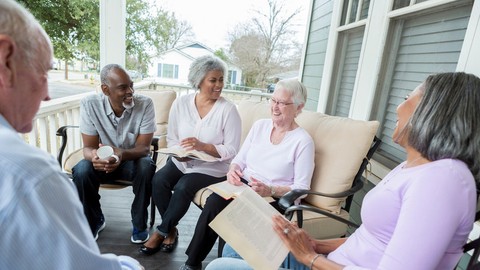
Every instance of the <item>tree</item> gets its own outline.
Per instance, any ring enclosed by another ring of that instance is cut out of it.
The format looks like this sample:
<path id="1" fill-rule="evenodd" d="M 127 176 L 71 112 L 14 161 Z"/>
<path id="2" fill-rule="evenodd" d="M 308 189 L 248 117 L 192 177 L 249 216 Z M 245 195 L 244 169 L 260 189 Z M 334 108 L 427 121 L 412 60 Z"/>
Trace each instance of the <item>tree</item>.
<path id="1" fill-rule="evenodd" d="M 292 12 L 287 12 L 284 7 L 284 3 L 276 0 L 268 0 L 269 11 L 267 15 L 257 10 L 256 9 L 254 18 L 248 23 L 236 26 L 236 31 L 230 33 L 230 40 L 231 42 L 230 51 L 233 56 L 233 60 L 238 66 L 242 68 L 246 84 L 249 86 L 265 87 L 268 76 L 286 68 L 290 68 L 293 63 L 298 62 L 300 55 L 299 45 L 294 38 L 296 32 L 293 28 L 294 24 L 294 18 L 300 13 L 301 9 L 297 9 Z"/>
<path id="2" fill-rule="evenodd" d="M 184 21 L 177 20 L 174 13 L 170 13 L 159 8 L 157 8 L 156 14 L 153 18 L 151 33 L 151 35 L 154 39 L 153 44 L 156 49 L 156 53 L 159 55 L 166 51 L 175 47 L 181 42 L 189 40 L 194 38 L 191 25 L 188 22 Z"/>
<path id="3" fill-rule="evenodd" d="M 143 0 L 127 0 L 127 44 L 126 48 L 127 58 L 127 68 L 130 69 L 140 70 L 142 73 L 146 73 L 150 59 L 153 53 L 159 55 L 165 51 L 174 47 L 180 42 L 193 36 L 191 27 L 187 22 L 177 20 L 174 14 L 157 7 L 152 6 Z"/>
<path id="4" fill-rule="evenodd" d="M 96 0 L 19 0 L 39 21 L 50 36 L 56 57 L 65 61 L 65 78 L 68 79 L 68 62 L 79 55 L 78 46 L 79 41 L 92 30 L 88 28 L 92 26 L 91 20 L 92 14 L 95 15 L 95 10 L 98 18 L 98 4 Z"/>
<path id="5" fill-rule="evenodd" d="M 75 59 L 82 60 L 89 60 L 98 64 L 100 57 L 100 34 L 99 11 L 99 0 L 18 0 L 37 18 L 51 38 L 54 49 L 55 58 L 65 60 L 65 79 L 68 79 L 68 62 Z M 126 0 L 126 68 L 138 70 L 145 72 L 148 67 L 151 54 L 161 52 L 175 46 L 182 40 L 191 36 L 191 27 L 185 22 L 177 20 L 174 15 L 159 9 L 155 9 L 145 0 Z"/>

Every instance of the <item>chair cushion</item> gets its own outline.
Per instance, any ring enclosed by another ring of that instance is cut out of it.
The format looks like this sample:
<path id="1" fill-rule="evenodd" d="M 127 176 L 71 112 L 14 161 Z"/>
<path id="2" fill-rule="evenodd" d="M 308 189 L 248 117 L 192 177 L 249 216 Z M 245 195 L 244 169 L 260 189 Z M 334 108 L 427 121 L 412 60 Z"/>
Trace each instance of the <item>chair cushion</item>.
<path id="1" fill-rule="evenodd" d="M 78 149 L 68 155 L 64 162 L 64 166 L 63 167 L 65 172 L 66 172 L 71 175 L 72 173 L 72 169 L 79 161 L 83 159 L 83 149 Z"/>
<path id="2" fill-rule="evenodd" d="M 315 168 L 310 189 L 325 193 L 336 193 L 349 189 L 359 168 L 371 145 L 379 125 L 378 121 L 364 121 L 326 115 L 318 112 L 305 111 L 297 117 L 297 123 L 311 135 L 314 141 L 315 147 Z M 345 198 L 341 198 L 337 199 L 317 196 L 309 196 L 304 200 L 315 206 L 328 210 L 337 214 L 340 213 L 341 207 Z"/>
<path id="3" fill-rule="evenodd" d="M 147 96 L 151 98 L 154 104 L 156 122 L 157 126 L 157 130 L 154 135 L 163 135 L 167 133 L 167 126 L 169 114 L 170 109 L 173 102 L 176 98 L 176 92 L 172 90 L 166 90 L 150 91 L 142 90 L 137 93 Z"/>
<path id="4" fill-rule="evenodd" d="M 307 211 L 303 211 L 303 224 L 302 228 L 307 231 L 310 236 L 315 239 L 329 239 L 342 237 L 345 235 L 348 228 L 346 224 L 337 221 L 331 218 L 324 215 L 313 212 Z M 338 215 L 343 218 L 349 220 L 349 214 L 346 210 L 341 209 Z M 292 220 L 292 221 L 296 221 L 296 214 L 294 214 Z"/>

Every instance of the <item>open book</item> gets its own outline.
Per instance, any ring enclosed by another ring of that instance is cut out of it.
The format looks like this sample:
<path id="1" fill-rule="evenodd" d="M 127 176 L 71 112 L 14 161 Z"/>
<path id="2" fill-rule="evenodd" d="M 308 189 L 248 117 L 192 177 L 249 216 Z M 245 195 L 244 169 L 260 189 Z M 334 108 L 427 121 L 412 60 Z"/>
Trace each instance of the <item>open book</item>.
<path id="1" fill-rule="evenodd" d="M 221 182 L 232 186 L 231 197 L 235 198 L 223 211 L 219 213 L 209 226 L 232 247 L 235 251 L 241 255 L 252 268 L 265 270 L 274 269 L 278 269 L 280 265 L 286 257 L 288 253 L 288 249 L 281 239 L 273 229 L 273 225 L 272 216 L 280 213 L 267 202 L 267 201 L 246 185 L 240 186 L 235 186 L 225 182 Z M 219 194 L 222 198 L 225 195 Z M 224 190 L 224 194 L 229 192 Z"/>
<path id="2" fill-rule="evenodd" d="M 186 150 L 183 148 L 179 146 L 172 146 L 174 147 L 166 148 L 161 148 L 156 151 L 159 153 L 170 155 L 181 158 L 185 158 L 185 157 L 204 161 L 209 162 L 213 162 L 218 161 L 218 159 L 204 152 L 195 150 Z"/>

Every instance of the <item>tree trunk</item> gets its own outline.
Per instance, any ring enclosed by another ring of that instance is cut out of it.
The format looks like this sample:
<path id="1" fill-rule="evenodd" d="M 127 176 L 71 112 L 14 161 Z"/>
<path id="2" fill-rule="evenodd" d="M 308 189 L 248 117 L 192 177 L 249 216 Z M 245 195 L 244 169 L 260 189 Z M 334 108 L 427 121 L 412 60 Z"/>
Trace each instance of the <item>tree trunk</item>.
<path id="1" fill-rule="evenodd" d="M 65 75 L 64 76 L 65 80 L 68 80 L 68 60 L 65 60 L 65 74 L 64 72 Z"/>

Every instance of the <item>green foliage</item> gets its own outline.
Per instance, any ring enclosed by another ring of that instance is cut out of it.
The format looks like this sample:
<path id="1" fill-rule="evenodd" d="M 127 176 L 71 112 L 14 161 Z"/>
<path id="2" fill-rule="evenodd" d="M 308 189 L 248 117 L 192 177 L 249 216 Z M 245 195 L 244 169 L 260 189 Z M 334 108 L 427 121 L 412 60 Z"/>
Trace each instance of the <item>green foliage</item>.
<path id="1" fill-rule="evenodd" d="M 216 56 L 223 60 L 223 61 L 228 63 L 231 62 L 227 54 L 224 49 L 219 49 L 215 51 L 214 54 Z"/>
<path id="2" fill-rule="evenodd" d="M 75 59 L 98 63 L 100 58 L 100 25 L 99 10 L 100 0 L 17 0 L 22 4 L 37 18 L 51 38 L 54 49 L 55 57 L 66 62 Z M 179 41 L 192 35 L 191 28 L 186 22 L 177 20 L 173 14 L 152 7 L 147 0 L 126 0 L 126 68 L 146 72 L 151 54 L 156 53 L 158 54 L 177 45 Z"/>

